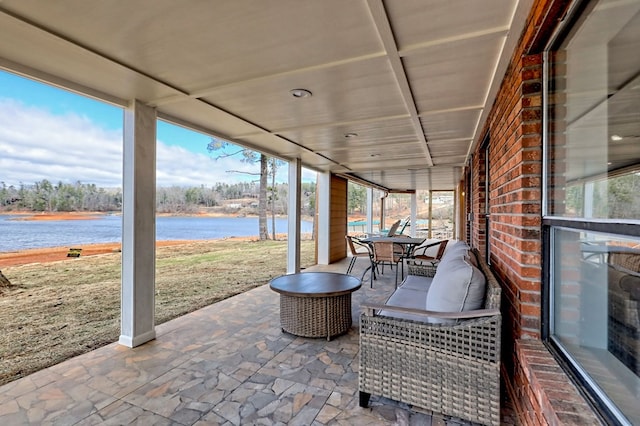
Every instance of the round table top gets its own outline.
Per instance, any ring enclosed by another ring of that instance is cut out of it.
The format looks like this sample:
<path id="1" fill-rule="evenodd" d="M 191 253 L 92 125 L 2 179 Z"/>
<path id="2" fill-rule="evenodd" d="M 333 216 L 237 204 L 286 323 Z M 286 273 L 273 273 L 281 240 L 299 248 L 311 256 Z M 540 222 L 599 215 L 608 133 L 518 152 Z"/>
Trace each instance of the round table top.
<path id="1" fill-rule="evenodd" d="M 278 293 L 290 296 L 305 297 L 316 297 L 339 296 L 350 293 L 357 290 L 361 287 L 361 280 L 353 276 L 340 273 L 324 272 L 305 272 L 280 276 L 270 281 L 270 288 Z"/>

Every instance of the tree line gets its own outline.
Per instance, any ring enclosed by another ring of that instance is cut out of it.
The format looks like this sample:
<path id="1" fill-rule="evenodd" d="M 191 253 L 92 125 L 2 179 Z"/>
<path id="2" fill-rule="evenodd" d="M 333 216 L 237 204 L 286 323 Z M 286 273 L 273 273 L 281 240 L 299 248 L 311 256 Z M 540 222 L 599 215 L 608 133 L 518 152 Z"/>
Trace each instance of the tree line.
<path id="1" fill-rule="evenodd" d="M 21 183 L 17 187 L 0 181 L 0 211 L 67 212 L 89 211 L 98 212 L 112 212 L 121 210 L 123 197 L 121 188 L 101 188 L 93 184 L 79 182 L 54 184 L 45 179 L 30 185 Z M 240 182 L 231 184 L 225 183 L 217 183 L 210 187 L 203 185 L 196 187 L 159 187 L 156 191 L 156 208 L 158 213 L 196 213 L 204 208 L 225 207 L 231 212 L 241 210 L 251 213 L 254 208 L 257 212 L 257 201 L 261 190 L 257 182 Z M 267 204 L 269 211 L 275 214 L 288 214 L 288 184 L 273 182 L 267 189 Z M 315 183 L 302 183 L 302 213 L 313 215 L 315 210 Z M 231 200 L 250 200 L 237 203 L 230 203 Z"/>

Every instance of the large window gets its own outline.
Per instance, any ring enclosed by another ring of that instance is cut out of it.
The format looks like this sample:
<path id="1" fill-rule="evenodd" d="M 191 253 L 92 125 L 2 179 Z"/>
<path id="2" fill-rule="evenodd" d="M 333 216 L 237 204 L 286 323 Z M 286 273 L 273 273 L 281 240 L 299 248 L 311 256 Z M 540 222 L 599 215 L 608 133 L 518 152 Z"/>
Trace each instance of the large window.
<path id="1" fill-rule="evenodd" d="M 622 423 L 640 424 L 640 270 L 640 0 L 601 0 L 581 2 L 547 53 L 547 68 L 545 92 L 546 158 L 545 224 L 549 252 L 549 337 L 610 416 Z"/>

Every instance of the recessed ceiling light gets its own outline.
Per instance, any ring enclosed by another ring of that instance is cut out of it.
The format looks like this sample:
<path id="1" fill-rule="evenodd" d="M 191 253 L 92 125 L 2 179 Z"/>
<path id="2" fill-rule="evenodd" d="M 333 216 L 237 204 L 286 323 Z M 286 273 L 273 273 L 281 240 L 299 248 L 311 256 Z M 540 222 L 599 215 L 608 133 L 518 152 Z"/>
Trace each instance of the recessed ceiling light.
<path id="1" fill-rule="evenodd" d="M 610 139 L 613 141 L 619 141 L 623 140 L 623 137 L 616 134 L 612 135 Z"/>
<path id="2" fill-rule="evenodd" d="M 309 90 L 305 89 L 297 88 L 299 89 L 294 89 L 290 90 L 290 94 L 295 98 L 305 98 L 310 97 L 313 95 L 312 94 Z"/>
<path id="3" fill-rule="evenodd" d="M 349 132 L 344 135 L 345 138 L 354 138 L 358 136 L 358 134 L 354 132 Z"/>

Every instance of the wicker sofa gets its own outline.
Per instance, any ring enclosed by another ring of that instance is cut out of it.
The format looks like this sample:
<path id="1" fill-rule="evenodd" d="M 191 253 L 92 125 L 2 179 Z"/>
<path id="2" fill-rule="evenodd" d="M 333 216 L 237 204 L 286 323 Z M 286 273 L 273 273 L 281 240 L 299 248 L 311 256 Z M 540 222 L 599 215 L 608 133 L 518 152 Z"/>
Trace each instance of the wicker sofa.
<path id="1" fill-rule="evenodd" d="M 444 414 L 480 423 L 498 425 L 500 421 L 500 375 L 501 319 L 500 309 L 501 289 L 486 263 L 475 250 L 470 250 L 466 244 L 459 241 L 449 247 L 437 266 L 409 265 L 409 274 L 384 305 L 364 304 L 360 321 L 360 357 L 359 378 L 360 406 L 367 408 L 371 394 L 382 396 Z M 447 311 L 432 308 L 448 305 L 458 306 Z"/>

